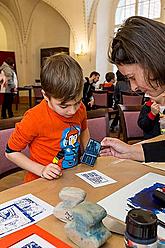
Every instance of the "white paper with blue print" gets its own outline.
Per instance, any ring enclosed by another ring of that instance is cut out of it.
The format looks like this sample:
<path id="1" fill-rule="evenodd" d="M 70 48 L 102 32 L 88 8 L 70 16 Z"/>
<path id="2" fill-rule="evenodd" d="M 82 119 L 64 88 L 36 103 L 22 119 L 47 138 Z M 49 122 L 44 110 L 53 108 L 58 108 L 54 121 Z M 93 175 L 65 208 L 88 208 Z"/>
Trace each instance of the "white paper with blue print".
<path id="1" fill-rule="evenodd" d="M 130 206 L 130 202 L 129 199 L 134 196 L 138 193 L 142 191 L 142 190 L 152 186 L 153 185 L 157 182 L 163 184 L 165 184 L 165 176 L 153 173 L 147 173 L 147 174 L 138 179 L 124 187 L 105 198 L 96 203 L 100 205 L 107 211 L 108 215 L 109 215 L 124 222 L 125 222 L 126 216 L 128 212 L 131 208 L 127 205 L 129 204 Z M 156 214 L 159 219 L 164 222 L 165 222 L 165 213 L 163 208 L 160 212 Z M 159 226 L 158 227 L 158 234 L 160 237 L 165 239 L 165 229 Z"/>
<path id="2" fill-rule="evenodd" d="M 7 202 L 0 205 L 0 238 L 13 232 L 26 227 L 37 222 L 53 213 L 53 206 L 38 198 L 31 194 L 28 194 L 21 197 L 12 200 Z"/>
<path id="3" fill-rule="evenodd" d="M 95 188 L 98 187 L 104 186 L 109 184 L 116 183 L 116 180 L 113 179 L 106 175 L 102 173 L 97 170 L 92 170 L 88 171 L 75 174 L 82 179 Z"/>
<path id="4" fill-rule="evenodd" d="M 55 246 L 51 244 L 47 241 L 39 236 L 35 234 L 34 234 L 30 236 L 11 246 L 8 248 L 55 248 Z"/>

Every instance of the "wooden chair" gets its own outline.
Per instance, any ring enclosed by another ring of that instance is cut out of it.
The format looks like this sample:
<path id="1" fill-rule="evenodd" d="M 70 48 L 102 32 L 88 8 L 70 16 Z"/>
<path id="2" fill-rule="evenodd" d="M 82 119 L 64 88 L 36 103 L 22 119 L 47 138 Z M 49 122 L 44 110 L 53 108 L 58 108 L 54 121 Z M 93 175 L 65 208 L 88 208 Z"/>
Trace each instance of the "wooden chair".
<path id="1" fill-rule="evenodd" d="M 12 162 L 6 158 L 5 153 L 6 145 L 10 136 L 14 129 L 15 128 L 8 128 L 10 129 L 0 130 L 0 179 L 6 176 L 16 172 L 22 170 L 22 169 Z M 29 156 L 29 151 L 28 147 L 24 149 L 23 152 L 24 153 L 28 156 Z"/>
<path id="2" fill-rule="evenodd" d="M 109 120 L 114 119 L 114 118 L 118 113 L 118 109 L 114 109 L 111 107 L 109 106 L 112 106 L 112 98 L 113 93 L 111 92 L 109 95 L 108 91 L 95 91 L 94 93 L 93 91 L 93 95 L 95 102 L 94 107 L 96 107 L 98 109 L 102 108 L 106 108 L 108 112 L 109 118 Z M 111 100 L 109 100 L 109 96 L 110 98 Z"/>
<path id="3" fill-rule="evenodd" d="M 41 91 L 42 89 L 43 88 L 39 85 L 34 85 L 32 86 L 34 94 L 34 97 L 35 101 L 34 99 L 35 105 L 36 105 L 42 101 L 43 100 L 43 96 Z"/>
<path id="4" fill-rule="evenodd" d="M 134 92 L 129 93 L 127 92 L 120 92 L 121 96 L 121 103 L 124 105 L 129 106 L 138 105 L 142 105 L 144 102 L 144 93 L 142 92 L 138 93 Z"/>
<path id="5" fill-rule="evenodd" d="M 91 138 L 95 139 L 96 140 L 101 141 L 104 137 L 109 136 L 109 121 L 108 110 L 106 109 L 97 109 L 95 110 L 87 111 L 87 121 L 90 134 Z"/>
<path id="6" fill-rule="evenodd" d="M 94 104 L 95 108 L 99 108 L 108 107 L 108 91 L 104 91 L 103 90 L 99 91 L 94 91 L 93 94 L 94 100 Z"/>
<path id="7" fill-rule="evenodd" d="M 137 123 L 137 122 L 142 105 L 132 106 L 127 106 L 119 104 L 118 106 L 119 110 L 120 120 L 120 126 L 122 130 L 123 136 L 123 141 L 127 143 L 131 140 L 143 140 L 143 133 L 142 129 L 140 129 Z"/>
<path id="8" fill-rule="evenodd" d="M 21 120 L 23 116 L 17 116 L 19 117 L 14 117 L 6 119 L 0 119 L 0 130 L 12 128 L 14 128 L 16 123 L 21 121 Z"/>

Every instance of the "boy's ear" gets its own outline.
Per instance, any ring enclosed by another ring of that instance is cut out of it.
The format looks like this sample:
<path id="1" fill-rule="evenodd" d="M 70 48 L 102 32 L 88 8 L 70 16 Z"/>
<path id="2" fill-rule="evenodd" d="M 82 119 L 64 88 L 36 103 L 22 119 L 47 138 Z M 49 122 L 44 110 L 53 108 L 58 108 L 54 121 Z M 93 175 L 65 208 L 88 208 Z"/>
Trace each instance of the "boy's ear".
<path id="1" fill-rule="evenodd" d="M 49 100 L 45 93 L 46 92 L 42 89 L 41 91 L 45 100 L 48 101 Z"/>

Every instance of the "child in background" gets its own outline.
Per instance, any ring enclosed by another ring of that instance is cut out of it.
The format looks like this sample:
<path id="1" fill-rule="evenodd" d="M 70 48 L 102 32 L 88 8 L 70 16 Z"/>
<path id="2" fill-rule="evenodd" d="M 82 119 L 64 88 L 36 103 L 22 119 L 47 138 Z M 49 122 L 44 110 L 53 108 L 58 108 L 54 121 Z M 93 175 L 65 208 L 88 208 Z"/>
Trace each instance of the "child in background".
<path id="1" fill-rule="evenodd" d="M 106 73 L 105 77 L 106 81 L 104 81 L 103 85 L 102 83 L 102 88 L 103 90 L 114 91 L 115 76 L 116 75 L 112 72 L 108 72 L 109 73 Z"/>
<path id="2" fill-rule="evenodd" d="M 160 125 L 160 112 L 163 114 L 165 107 L 165 93 L 162 93 L 162 94 L 156 97 L 153 97 L 148 100 L 144 105 L 141 110 L 138 120 L 138 124 L 141 129 L 143 130 L 144 134 L 144 138 L 147 139 L 155 137 L 161 134 Z"/>
<path id="3" fill-rule="evenodd" d="M 62 173 L 62 169 L 69 168 L 77 165 L 80 146 L 81 142 L 83 149 L 86 145 L 89 138 L 89 132 L 87 126 L 87 119 L 85 107 L 81 102 L 83 89 L 83 75 L 81 67 L 74 59 L 67 55 L 62 55 L 53 55 L 47 58 L 41 71 L 41 81 L 42 91 L 44 98 L 41 103 L 26 112 L 21 122 L 17 124 L 15 129 L 8 142 L 6 150 L 6 157 L 22 168 L 28 171 L 25 177 L 25 183 L 40 177 L 50 180 L 58 178 Z M 21 151 L 29 144 L 30 154 L 30 158 L 26 157 Z"/>

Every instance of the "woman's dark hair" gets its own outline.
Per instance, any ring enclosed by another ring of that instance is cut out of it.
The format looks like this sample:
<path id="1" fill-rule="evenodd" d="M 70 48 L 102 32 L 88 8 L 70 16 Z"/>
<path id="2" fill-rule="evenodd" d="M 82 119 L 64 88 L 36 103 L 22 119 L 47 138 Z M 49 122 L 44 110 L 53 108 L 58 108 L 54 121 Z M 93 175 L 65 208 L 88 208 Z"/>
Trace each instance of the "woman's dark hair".
<path id="1" fill-rule="evenodd" d="M 152 82 L 155 81 L 157 85 L 164 85 L 165 83 L 165 24 L 143 17 L 139 16 L 132 16 L 125 21 L 123 25 L 119 28 L 114 38 L 113 37 L 112 45 L 110 45 L 108 53 L 110 62 L 117 65 L 126 64 L 132 64 L 136 63 L 140 65 L 144 70 L 145 78 L 153 88 Z"/>
<path id="2" fill-rule="evenodd" d="M 118 69 L 116 73 L 117 81 L 128 81 L 128 80 Z"/>

